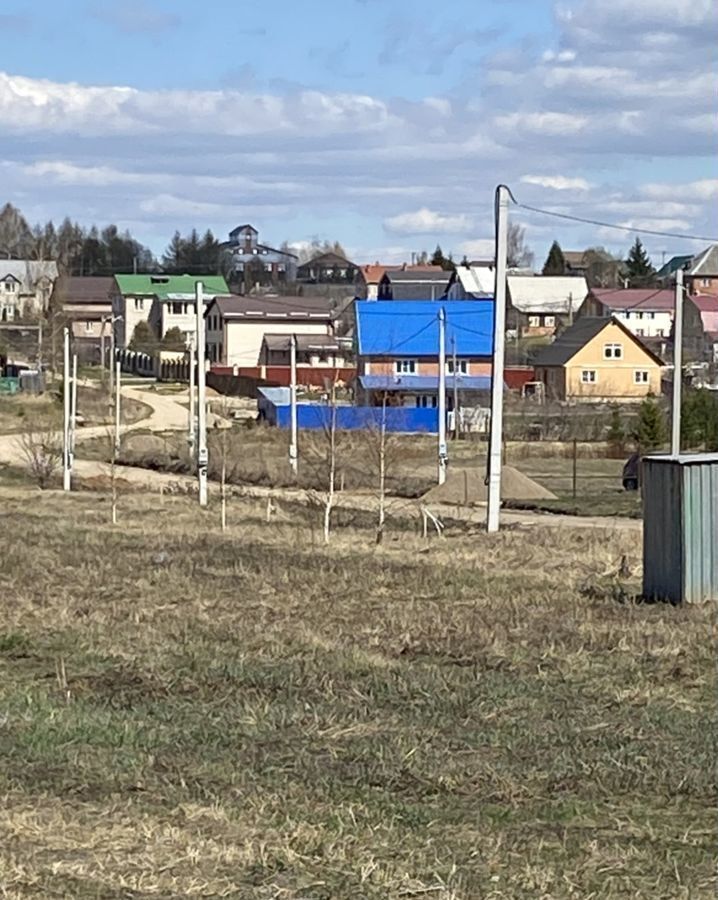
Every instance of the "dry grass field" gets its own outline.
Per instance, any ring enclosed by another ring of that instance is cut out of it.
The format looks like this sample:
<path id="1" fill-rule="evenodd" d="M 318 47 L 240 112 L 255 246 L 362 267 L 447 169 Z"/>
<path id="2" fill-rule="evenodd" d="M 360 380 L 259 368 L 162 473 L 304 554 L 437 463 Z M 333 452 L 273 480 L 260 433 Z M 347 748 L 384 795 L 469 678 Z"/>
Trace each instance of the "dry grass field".
<path id="1" fill-rule="evenodd" d="M 62 422 L 62 403 L 55 388 L 39 396 L 23 394 L 0 396 L 0 434 L 20 433 L 44 423 Z M 87 426 L 109 424 L 113 422 L 113 408 L 108 402 L 107 393 L 93 386 L 81 385 L 78 389 L 78 412 L 83 416 L 84 422 Z M 122 408 L 122 421 L 127 425 L 148 417 L 151 408 L 142 402 L 124 397 Z"/>
<path id="2" fill-rule="evenodd" d="M 0 880 L 3 898 L 148 898 L 211 897 L 301 900 L 413 898 L 515 900 L 519 898 L 705 898 L 715 896 L 715 622 L 713 609 L 636 604 L 640 550 L 633 533 L 590 530 L 512 530 L 497 536 L 449 528 L 445 539 L 426 542 L 410 530 L 389 527 L 384 545 L 375 547 L 373 527 L 338 528 L 328 549 L 317 541 L 317 529 L 287 508 L 267 523 L 264 505 L 232 499 L 227 532 L 220 532 L 216 503 L 203 514 L 189 497 L 122 496 L 119 527 L 110 526 L 108 498 L 88 492 L 65 496 L 6 481 L 0 488 L 5 523 L 0 668 Z M 623 555 L 632 574 L 625 583 L 616 575 Z"/>

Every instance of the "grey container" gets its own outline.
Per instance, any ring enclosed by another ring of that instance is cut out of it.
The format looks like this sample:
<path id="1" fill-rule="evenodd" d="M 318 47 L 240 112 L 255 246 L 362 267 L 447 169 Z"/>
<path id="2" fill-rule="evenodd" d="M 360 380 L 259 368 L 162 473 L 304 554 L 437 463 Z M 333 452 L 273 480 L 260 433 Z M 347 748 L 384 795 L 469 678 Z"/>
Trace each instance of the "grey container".
<path id="1" fill-rule="evenodd" d="M 698 454 L 694 455 L 644 457 L 642 468 L 644 515 L 644 542 L 643 551 L 644 569 L 643 592 L 646 599 L 667 600 L 674 603 L 701 602 L 718 599 L 718 454 Z"/>

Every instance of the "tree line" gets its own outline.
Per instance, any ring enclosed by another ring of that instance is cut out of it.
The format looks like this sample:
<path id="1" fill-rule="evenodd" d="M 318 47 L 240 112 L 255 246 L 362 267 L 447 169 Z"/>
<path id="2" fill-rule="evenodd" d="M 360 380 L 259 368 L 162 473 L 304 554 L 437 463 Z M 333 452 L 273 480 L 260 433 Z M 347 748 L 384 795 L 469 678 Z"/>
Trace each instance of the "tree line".
<path id="1" fill-rule="evenodd" d="M 585 273 L 590 287 L 616 287 L 623 285 L 632 288 L 654 287 L 656 283 L 656 271 L 640 238 L 637 236 L 625 259 L 612 255 L 602 247 L 591 247 L 582 254 L 581 268 Z M 542 269 L 542 275 L 559 276 L 569 274 L 571 268 L 558 241 L 553 241 Z"/>

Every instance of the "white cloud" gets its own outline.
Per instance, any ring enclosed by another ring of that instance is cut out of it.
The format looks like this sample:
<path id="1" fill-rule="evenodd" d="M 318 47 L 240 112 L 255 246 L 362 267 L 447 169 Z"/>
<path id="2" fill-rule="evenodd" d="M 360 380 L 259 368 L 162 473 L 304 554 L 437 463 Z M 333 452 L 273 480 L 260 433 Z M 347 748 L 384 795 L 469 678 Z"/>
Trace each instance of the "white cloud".
<path id="1" fill-rule="evenodd" d="M 575 177 L 568 177 L 559 175 L 551 176 L 525 175 L 520 178 L 521 183 L 538 186 L 553 190 L 564 191 L 586 191 L 590 190 L 592 186 L 590 182 L 583 178 Z"/>
<path id="2" fill-rule="evenodd" d="M 514 132 L 528 132 L 553 136 L 570 135 L 581 131 L 586 128 L 589 121 L 585 115 L 556 112 L 515 112 L 504 115 L 500 115 L 495 118 L 495 124 L 502 129 Z"/>
<path id="3" fill-rule="evenodd" d="M 667 183 L 650 183 L 642 186 L 640 190 L 644 196 L 660 200 L 672 199 L 671 200 L 679 199 L 687 201 L 707 201 L 713 199 L 718 199 L 718 179 L 705 179 L 681 184 Z"/>
<path id="4" fill-rule="evenodd" d="M 475 239 L 460 242 L 457 246 L 457 251 L 463 258 L 464 254 L 469 260 L 480 259 L 482 260 L 492 258 L 495 253 L 495 245 L 493 239 Z"/>
<path id="5" fill-rule="evenodd" d="M 416 211 L 399 214 L 388 218 L 384 220 L 384 227 L 387 232 L 398 234 L 414 235 L 425 234 L 445 234 L 465 232 L 471 228 L 472 218 L 463 214 L 443 214 L 424 207 Z"/>

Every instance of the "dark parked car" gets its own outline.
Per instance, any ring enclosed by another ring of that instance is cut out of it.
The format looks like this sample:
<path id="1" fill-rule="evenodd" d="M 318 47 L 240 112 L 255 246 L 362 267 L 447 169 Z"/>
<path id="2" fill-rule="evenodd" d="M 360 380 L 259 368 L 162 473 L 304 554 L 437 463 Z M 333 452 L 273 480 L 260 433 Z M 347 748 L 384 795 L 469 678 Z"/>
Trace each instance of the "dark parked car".
<path id="1" fill-rule="evenodd" d="M 624 465 L 622 476 L 622 485 L 625 491 L 636 491 L 640 488 L 641 474 L 641 457 L 639 453 L 633 453 Z"/>

